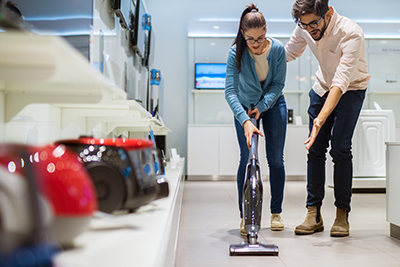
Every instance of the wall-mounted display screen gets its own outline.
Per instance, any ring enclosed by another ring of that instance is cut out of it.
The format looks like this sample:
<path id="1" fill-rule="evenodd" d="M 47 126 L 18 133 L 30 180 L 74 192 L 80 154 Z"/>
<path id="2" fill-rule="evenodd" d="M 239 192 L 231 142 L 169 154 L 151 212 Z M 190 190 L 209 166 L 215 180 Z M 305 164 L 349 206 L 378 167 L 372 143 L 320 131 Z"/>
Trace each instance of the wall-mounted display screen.
<path id="1" fill-rule="evenodd" d="M 113 0 L 111 3 L 115 13 L 119 18 L 120 19 L 120 23 L 121 25 L 124 29 L 129 30 L 130 20 L 131 4 L 131 0 Z"/>
<path id="2" fill-rule="evenodd" d="M 132 32 L 132 39 L 131 37 L 132 46 L 137 53 L 141 58 L 145 58 L 145 39 L 148 35 L 148 31 L 146 31 L 146 11 L 143 2 L 143 0 L 136 0 L 135 21 L 134 29 Z"/>
<path id="3" fill-rule="evenodd" d="M 143 59 L 143 63 L 142 65 L 148 68 L 151 68 L 153 61 L 154 57 L 155 43 L 155 37 L 154 30 L 152 27 L 149 31 L 145 31 L 146 34 L 147 32 L 147 36 L 145 39 L 145 54 Z"/>
<path id="4" fill-rule="evenodd" d="M 225 89 L 226 67 L 226 63 L 195 63 L 195 89 Z"/>

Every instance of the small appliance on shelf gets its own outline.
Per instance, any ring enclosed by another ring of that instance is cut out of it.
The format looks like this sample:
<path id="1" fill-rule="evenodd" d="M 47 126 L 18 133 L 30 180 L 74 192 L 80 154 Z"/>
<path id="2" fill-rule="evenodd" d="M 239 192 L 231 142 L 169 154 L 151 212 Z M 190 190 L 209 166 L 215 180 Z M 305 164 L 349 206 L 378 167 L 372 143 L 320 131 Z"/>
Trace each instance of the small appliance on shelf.
<path id="1" fill-rule="evenodd" d="M 35 267 L 50 266 L 52 256 L 60 250 L 57 244 L 62 245 L 69 245 L 74 238 L 86 230 L 97 207 L 97 200 L 94 187 L 89 175 L 83 165 L 71 151 L 66 150 L 64 146 L 56 146 L 50 145 L 38 147 L 19 144 L 0 144 L 0 266 L 31 266 Z M 14 262 L 31 262 L 30 265 L 13 265 Z"/>
<path id="2" fill-rule="evenodd" d="M 154 148 L 152 141 L 145 139 L 133 139 L 117 138 L 99 139 L 87 137 L 82 137 L 78 139 L 57 141 L 57 144 L 62 144 L 77 153 L 79 160 L 83 162 L 92 179 L 96 189 L 99 205 L 99 210 L 109 213 L 121 210 L 127 210 L 132 211 L 157 199 L 167 197 L 169 193 L 168 182 L 162 177 L 158 178 L 158 173 L 164 171 L 161 169 L 155 170 L 156 162 L 161 162 L 159 154 Z"/>

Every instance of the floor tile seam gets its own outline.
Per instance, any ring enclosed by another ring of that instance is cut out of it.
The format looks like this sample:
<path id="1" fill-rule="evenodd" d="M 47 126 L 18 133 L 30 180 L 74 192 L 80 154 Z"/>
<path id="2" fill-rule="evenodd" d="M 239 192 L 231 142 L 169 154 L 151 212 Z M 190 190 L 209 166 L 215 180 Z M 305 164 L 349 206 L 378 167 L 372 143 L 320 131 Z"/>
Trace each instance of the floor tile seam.
<path id="1" fill-rule="evenodd" d="M 381 210 L 382 207 L 375 207 L 377 208 L 372 207 L 367 203 L 363 202 L 357 203 L 357 201 L 351 201 L 351 206 L 355 206 L 356 205 L 357 207 L 361 207 L 366 209 L 375 210 Z M 384 203 L 386 209 L 386 202 L 385 204 Z M 375 203 L 374 203 L 375 205 L 377 204 Z"/>
<path id="2" fill-rule="evenodd" d="M 380 248 L 375 245 L 364 239 L 361 239 L 362 241 L 371 246 L 387 255 L 400 263 L 400 258 L 397 258 L 392 255 L 392 254 L 387 252 L 387 251 Z"/>
<path id="3" fill-rule="evenodd" d="M 228 193 L 228 195 L 229 199 L 231 199 L 227 190 L 223 190 Z M 191 194 L 189 194 L 190 198 L 193 198 L 193 195 Z M 186 191 L 186 194 L 188 194 L 188 191 Z M 217 193 L 215 194 L 219 196 L 221 196 L 217 194 Z M 185 197 L 185 193 L 184 191 L 184 195 Z M 221 202 L 222 204 L 224 203 L 222 202 Z M 190 190 L 193 188 L 189 189 Z"/>
<path id="4" fill-rule="evenodd" d="M 229 198 L 233 203 L 237 203 L 238 202 L 234 199 L 233 198 L 230 193 L 228 189 L 226 187 L 222 186 L 222 183 L 221 182 L 217 183 L 222 187 L 227 194 Z"/>
<path id="5" fill-rule="evenodd" d="M 306 206 L 306 202 L 305 201 L 301 204 L 300 205 L 299 201 L 294 200 L 289 197 L 285 196 L 284 195 L 283 204 L 285 204 L 285 201 L 288 201 L 295 205 L 295 206 L 299 206 L 304 207 Z"/>

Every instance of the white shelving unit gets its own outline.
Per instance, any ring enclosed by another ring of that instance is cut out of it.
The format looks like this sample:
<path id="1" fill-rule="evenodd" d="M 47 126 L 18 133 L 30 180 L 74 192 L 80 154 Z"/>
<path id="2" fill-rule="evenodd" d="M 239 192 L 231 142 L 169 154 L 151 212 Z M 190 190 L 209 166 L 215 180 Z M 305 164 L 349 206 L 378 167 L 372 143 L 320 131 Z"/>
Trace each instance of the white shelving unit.
<path id="1" fill-rule="evenodd" d="M 30 104 L 37 103 L 48 103 L 60 108 L 62 116 L 61 129 L 65 127 L 79 117 L 87 117 L 87 129 L 91 129 L 100 122 L 106 123 L 106 134 L 113 132 L 120 133 L 124 131 L 147 131 L 152 128 L 156 134 L 164 135 L 171 131 L 135 101 L 126 100 L 127 94 L 121 89 L 111 85 L 102 74 L 90 66 L 89 62 L 63 39 L 56 36 L 45 36 L 22 32 L 7 33 L 0 33 L 0 101 L 5 110 L 0 115 L 0 121 L 7 123 L 25 107 Z"/>
<path id="2" fill-rule="evenodd" d="M 0 33 L 0 90 L 4 95 L 5 114 L 4 119 L 6 123 L 29 103 L 96 103 L 103 99 L 126 99 L 126 93 L 117 88 L 110 86 L 106 79 L 98 72 L 92 68 L 86 60 L 65 41 L 62 38 L 54 36 L 44 36 L 18 32 L 12 33 Z"/>
<path id="3" fill-rule="evenodd" d="M 376 91 L 372 92 L 368 92 L 368 95 L 400 95 L 400 92 L 398 91 Z"/>
<path id="4" fill-rule="evenodd" d="M 86 130 L 89 131 L 94 128 L 97 124 L 101 122 L 106 124 L 106 134 L 113 132 L 118 135 L 125 131 L 148 131 L 149 127 L 155 132 L 160 135 L 166 135 L 170 130 L 164 126 L 162 122 L 154 117 L 138 103 L 133 100 L 103 100 L 95 104 L 56 104 L 61 110 L 62 129 L 64 128 L 76 119 L 84 117 L 86 118 Z"/>
<path id="5" fill-rule="evenodd" d="M 400 142 L 386 142 L 386 167 L 387 171 L 386 182 L 387 216 L 387 220 L 390 224 L 390 230 L 391 236 L 395 237 L 400 239 L 400 209 L 398 204 L 400 201 L 400 196 L 398 193 L 400 189 L 400 179 L 399 175 L 400 171 L 400 165 L 398 164 L 398 160 L 400 156 Z"/>
<path id="6" fill-rule="evenodd" d="M 211 125 L 189 124 L 188 129 L 188 180 L 230 180 L 235 179 L 239 161 L 239 148 L 237 142 L 236 131 L 234 125 Z M 285 158 L 286 175 L 292 180 L 305 180 L 306 174 L 307 151 L 302 143 L 307 139 L 308 133 L 308 125 L 288 125 L 286 142 L 284 154 Z M 258 148 L 263 177 L 268 175 L 268 166 L 266 161 L 265 146 L 265 138 L 260 138 L 259 149 Z"/>

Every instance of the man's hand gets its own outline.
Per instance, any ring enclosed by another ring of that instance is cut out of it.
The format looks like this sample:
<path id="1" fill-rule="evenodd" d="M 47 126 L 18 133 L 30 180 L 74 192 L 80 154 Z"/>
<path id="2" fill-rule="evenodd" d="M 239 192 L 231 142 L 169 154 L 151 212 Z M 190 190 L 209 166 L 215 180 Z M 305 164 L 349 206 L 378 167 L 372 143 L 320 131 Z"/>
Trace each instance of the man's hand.
<path id="1" fill-rule="evenodd" d="M 306 145 L 306 149 L 309 150 L 315 141 L 318 134 L 320 130 L 324 123 L 322 120 L 317 117 L 317 118 L 314 119 L 313 124 L 312 130 L 310 135 L 308 139 L 306 140 L 304 144 Z"/>
<path id="2" fill-rule="evenodd" d="M 321 128 L 324 124 L 329 116 L 333 111 L 337 105 L 342 95 L 342 91 L 339 87 L 334 86 L 330 90 L 329 94 L 320 112 L 313 122 L 313 126 L 309 138 L 305 141 L 306 149 L 309 150 L 315 141 Z"/>

